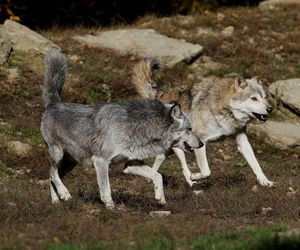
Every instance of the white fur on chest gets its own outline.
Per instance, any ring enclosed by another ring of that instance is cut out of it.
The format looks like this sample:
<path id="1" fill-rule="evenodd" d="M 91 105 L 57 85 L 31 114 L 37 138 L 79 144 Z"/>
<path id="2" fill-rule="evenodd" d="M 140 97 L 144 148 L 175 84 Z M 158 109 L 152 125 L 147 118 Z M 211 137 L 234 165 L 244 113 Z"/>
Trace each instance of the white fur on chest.
<path id="1" fill-rule="evenodd" d="M 216 116 L 215 120 L 211 121 L 206 127 L 206 130 L 204 131 L 202 140 L 206 142 L 216 140 L 223 136 L 228 136 L 234 134 L 235 134 L 238 129 L 242 128 L 243 125 L 237 122 L 236 122 L 232 119 L 227 119 L 226 117 L 222 116 Z"/>

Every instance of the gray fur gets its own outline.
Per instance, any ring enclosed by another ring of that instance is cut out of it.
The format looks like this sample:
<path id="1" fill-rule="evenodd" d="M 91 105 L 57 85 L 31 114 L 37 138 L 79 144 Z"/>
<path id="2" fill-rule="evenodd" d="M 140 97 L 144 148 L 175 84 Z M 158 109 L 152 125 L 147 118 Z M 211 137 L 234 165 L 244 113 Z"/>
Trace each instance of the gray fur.
<path id="1" fill-rule="evenodd" d="M 46 72 L 43 93 L 43 100 L 46 109 L 42 116 L 41 129 L 44 140 L 48 147 L 51 160 L 50 177 L 50 189 L 53 202 L 70 199 L 71 195 L 60 180 L 59 172 L 68 172 L 60 170 L 66 167 L 63 160 L 67 156 L 82 165 L 89 165 L 93 164 L 96 169 L 101 198 L 107 207 L 113 207 L 110 191 L 108 175 L 108 167 L 111 162 L 123 159 L 144 159 L 164 153 L 172 147 L 179 147 L 185 151 L 188 145 L 193 148 L 198 148 L 202 146 L 201 141 L 190 132 L 191 125 L 189 119 L 182 113 L 179 105 L 164 105 L 160 101 L 147 99 L 135 101 L 130 103 L 117 103 L 93 105 L 85 105 L 60 102 L 59 96 L 65 80 L 67 65 L 64 56 L 55 49 L 47 55 L 45 60 Z M 162 180 L 160 174 L 154 172 L 143 165 L 138 171 L 134 166 L 124 173 L 132 173 L 152 178 L 156 188 L 161 193 L 156 193 L 155 197 L 164 203 L 164 197 L 162 189 Z"/>

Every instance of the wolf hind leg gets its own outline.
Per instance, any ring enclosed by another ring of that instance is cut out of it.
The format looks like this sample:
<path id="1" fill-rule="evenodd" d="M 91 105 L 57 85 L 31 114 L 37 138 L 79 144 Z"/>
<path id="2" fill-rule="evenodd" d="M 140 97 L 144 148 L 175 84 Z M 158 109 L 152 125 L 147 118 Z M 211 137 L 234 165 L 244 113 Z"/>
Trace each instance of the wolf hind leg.
<path id="1" fill-rule="evenodd" d="M 92 160 L 94 167 L 96 171 L 98 186 L 99 184 L 100 193 L 100 197 L 101 199 L 108 209 L 113 209 L 114 207 L 114 203 L 112 199 L 111 192 L 108 169 L 110 162 L 105 159 L 96 156 L 92 156 Z"/>
<path id="2" fill-rule="evenodd" d="M 165 204 L 166 202 L 164 194 L 163 185 L 163 179 L 160 173 L 159 173 L 152 168 L 148 166 L 144 165 L 139 165 L 141 166 L 129 166 L 123 170 L 123 173 L 130 174 L 132 174 L 142 176 L 148 178 L 152 180 L 154 185 L 155 199 L 159 201 L 161 204 Z"/>
<path id="3" fill-rule="evenodd" d="M 50 147 L 49 146 L 49 151 L 51 159 L 50 176 L 50 191 L 51 195 L 52 203 L 56 203 L 60 200 L 67 200 L 71 198 L 71 196 L 68 190 L 63 183 L 60 178 L 59 173 L 59 169 L 62 163 L 64 153 L 62 149 L 59 145 L 54 145 Z"/>

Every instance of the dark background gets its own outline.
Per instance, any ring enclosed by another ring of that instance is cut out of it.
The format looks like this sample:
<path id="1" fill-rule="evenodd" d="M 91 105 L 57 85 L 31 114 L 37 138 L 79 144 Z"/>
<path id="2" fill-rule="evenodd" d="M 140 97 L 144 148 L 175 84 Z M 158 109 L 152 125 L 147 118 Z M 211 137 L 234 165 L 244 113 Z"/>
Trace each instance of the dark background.
<path id="1" fill-rule="evenodd" d="M 45 28 L 53 25 L 66 26 L 83 25 L 87 26 L 102 25 L 107 25 L 119 23 L 129 23 L 146 14 L 154 14 L 158 16 L 163 16 L 175 14 L 185 14 L 193 12 L 202 12 L 206 10 L 213 11 L 221 7 L 228 6 L 251 6 L 259 4 L 260 0 L 155 0 L 74 0 L 14 0 L 0 0 L 0 22 L 3 23 L 6 18 L 10 18 L 30 27 L 34 29 L 39 28 Z"/>

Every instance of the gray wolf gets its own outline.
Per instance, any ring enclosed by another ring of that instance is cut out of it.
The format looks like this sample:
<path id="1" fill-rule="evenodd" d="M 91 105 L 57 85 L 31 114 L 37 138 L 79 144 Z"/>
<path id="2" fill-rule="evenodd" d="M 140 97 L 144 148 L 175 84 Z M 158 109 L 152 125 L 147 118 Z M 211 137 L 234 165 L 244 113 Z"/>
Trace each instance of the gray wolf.
<path id="1" fill-rule="evenodd" d="M 100 190 L 100 196 L 107 208 L 114 208 L 114 203 L 111 196 L 108 169 L 110 164 L 124 159 L 128 160 L 140 160 L 164 153 L 172 147 L 188 150 L 201 147 L 202 143 L 191 131 L 191 125 L 189 119 L 182 113 L 179 105 L 175 103 L 164 105 L 160 101 L 147 99 L 126 103 L 116 103 L 92 105 L 84 105 L 72 103 L 64 103 L 60 101 L 60 96 L 66 76 L 67 64 L 64 56 L 57 50 L 53 50 L 45 57 L 45 65 L 46 71 L 43 89 L 43 99 L 45 110 L 42 116 L 41 127 L 41 132 L 49 151 L 51 163 L 50 170 L 50 190 L 53 203 L 72 198 L 69 192 L 62 182 L 60 177 L 68 173 L 76 163 L 84 165 L 93 165 L 96 171 L 97 179 Z M 165 199 L 163 189 L 162 176 L 151 168 L 138 161 L 138 164 L 134 163 L 128 165 L 124 172 L 146 177 L 152 180 L 154 184 L 155 196 L 161 203 L 165 203 Z"/>
<path id="2" fill-rule="evenodd" d="M 264 79 L 258 77 L 254 77 L 250 79 L 243 79 L 242 77 L 221 79 L 219 78 L 209 78 L 203 79 L 200 83 L 189 86 L 181 86 L 173 88 L 167 92 L 159 90 L 154 78 L 155 72 L 158 62 L 151 59 L 143 59 L 133 68 L 132 82 L 140 96 L 157 99 L 165 101 L 169 99 L 176 100 L 183 105 L 183 110 L 186 111 L 192 122 L 192 130 L 204 143 L 204 147 L 194 150 L 200 173 L 191 173 L 187 165 L 184 152 L 178 148 L 173 149 L 181 163 L 182 170 L 186 180 L 190 186 L 194 185 L 196 180 L 208 177 L 211 173 L 206 155 L 206 145 L 210 142 L 226 136 L 235 136 L 238 150 L 244 157 L 253 171 L 260 185 L 265 186 L 273 186 L 274 182 L 268 180 L 261 168 L 255 156 L 246 134 L 246 125 L 253 120 L 264 122 L 268 119 L 268 115 L 272 112 L 272 108 L 266 100 L 266 93 L 262 85 Z M 158 155 L 155 160 L 153 167 L 157 172 L 165 158 L 165 155 Z M 148 70 L 152 72 L 143 72 Z"/>

